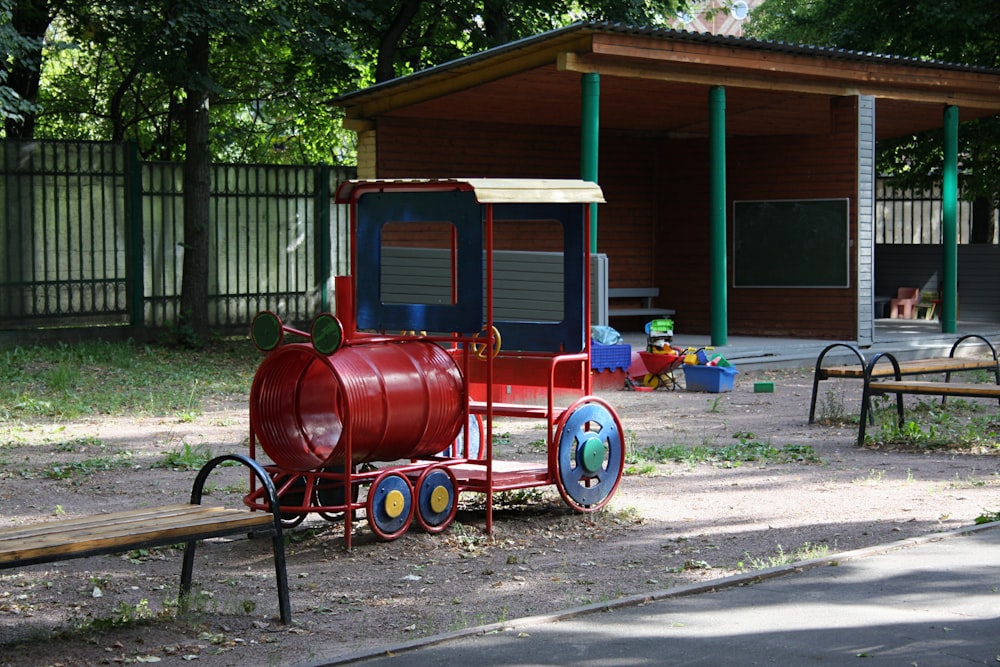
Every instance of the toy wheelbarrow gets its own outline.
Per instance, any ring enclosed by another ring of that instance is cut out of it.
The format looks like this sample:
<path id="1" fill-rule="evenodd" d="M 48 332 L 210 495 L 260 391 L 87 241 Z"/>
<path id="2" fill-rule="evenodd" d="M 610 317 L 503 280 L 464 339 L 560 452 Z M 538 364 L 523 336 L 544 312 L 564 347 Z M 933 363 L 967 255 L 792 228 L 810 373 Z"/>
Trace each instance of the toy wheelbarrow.
<path id="1" fill-rule="evenodd" d="M 683 356 L 672 353 L 655 353 L 639 351 L 638 354 L 646 371 L 645 375 L 633 376 L 643 386 L 655 389 L 663 388 L 674 391 L 677 387 L 677 380 L 673 372 L 683 364 Z"/>

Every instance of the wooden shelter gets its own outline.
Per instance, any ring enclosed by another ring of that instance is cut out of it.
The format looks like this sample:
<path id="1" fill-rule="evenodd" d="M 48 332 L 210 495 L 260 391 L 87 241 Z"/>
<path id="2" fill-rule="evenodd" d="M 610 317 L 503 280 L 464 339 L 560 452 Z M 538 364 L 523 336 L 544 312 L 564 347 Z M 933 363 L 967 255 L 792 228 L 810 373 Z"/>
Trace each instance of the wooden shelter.
<path id="1" fill-rule="evenodd" d="M 954 148 L 947 148 L 960 122 L 1000 113 L 1000 71 L 978 67 L 714 35 L 596 23 L 581 23 L 512 43 L 343 96 L 334 103 L 345 108 L 345 125 L 359 134 L 359 178 L 474 177 L 580 178 L 598 181 L 606 196 L 593 231 L 592 250 L 608 255 L 609 287 L 658 287 L 660 305 L 677 310 L 677 331 L 712 334 L 713 343 L 724 346 L 728 333 L 842 339 L 870 343 L 873 331 L 874 142 L 940 128 L 946 135 L 945 194 L 955 199 Z M 949 328 L 948 254 L 955 248 L 945 240 L 944 329 Z"/>

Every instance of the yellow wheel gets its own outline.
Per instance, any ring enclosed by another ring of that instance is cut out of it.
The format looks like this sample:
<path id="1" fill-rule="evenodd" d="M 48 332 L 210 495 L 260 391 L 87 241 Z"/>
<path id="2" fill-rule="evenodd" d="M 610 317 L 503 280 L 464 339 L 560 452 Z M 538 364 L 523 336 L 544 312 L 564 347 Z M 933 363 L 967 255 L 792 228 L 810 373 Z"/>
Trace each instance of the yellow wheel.
<path id="1" fill-rule="evenodd" d="M 369 490 L 366 505 L 368 523 L 377 536 L 385 540 L 393 540 L 406 532 L 412 520 L 414 510 L 413 489 L 404 475 L 389 471 L 376 478 Z"/>
<path id="2" fill-rule="evenodd" d="M 440 532 L 447 528 L 456 516 L 458 504 L 457 482 L 453 473 L 447 466 L 433 466 L 423 472 L 415 485 L 417 504 L 417 521 L 427 532 L 434 533 Z"/>

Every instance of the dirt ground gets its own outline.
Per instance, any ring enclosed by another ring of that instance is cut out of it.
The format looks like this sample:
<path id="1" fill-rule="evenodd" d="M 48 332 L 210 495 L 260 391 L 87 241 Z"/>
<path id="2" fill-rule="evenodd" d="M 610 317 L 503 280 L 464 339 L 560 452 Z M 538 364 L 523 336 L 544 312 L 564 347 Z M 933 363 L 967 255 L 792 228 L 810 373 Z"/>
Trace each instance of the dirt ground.
<path id="1" fill-rule="evenodd" d="M 289 535 L 288 566 L 294 622 L 289 628 L 279 624 L 269 540 L 237 539 L 202 544 L 193 575 L 204 591 L 193 614 L 175 616 L 181 552 L 169 548 L 6 570 L 0 577 L 0 665 L 107 665 L 149 663 L 219 665 L 296 665 L 445 632 L 703 581 L 772 565 L 794 556 L 813 557 L 971 525 L 981 513 L 1000 509 L 997 457 L 949 452 L 917 453 L 857 448 L 855 424 L 808 425 L 811 370 L 742 372 L 730 393 L 601 391 L 619 413 L 630 449 L 677 444 L 719 447 L 743 441 L 812 447 L 817 461 L 732 465 L 668 463 L 625 477 L 607 510 L 592 514 L 574 514 L 551 488 L 525 494 L 527 504 L 496 508 L 493 534 L 488 534 L 476 496 L 465 497 L 456 522 L 441 534 L 429 535 L 415 527 L 395 542 L 377 541 L 363 520 L 356 527 L 353 550 L 343 550 L 343 525 L 312 516 Z M 187 421 L 92 418 L 72 423 L 0 424 L 3 526 L 126 508 L 186 501 L 195 473 L 182 465 L 184 454 L 246 452 L 248 425 L 246 397 L 237 396 Z M 544 432 L 539 423 L 507 420 L 496 424 L 501 458 L 542 457 Z M 822 384 L 819 415 L 855 415 L 861 385 L 831 381 Z M 242 469 L 220 468 L 211 499 L 238 506 L 247 481 Z M 775 393 L 753 393 L 754 381 L 773 381 Z"/>

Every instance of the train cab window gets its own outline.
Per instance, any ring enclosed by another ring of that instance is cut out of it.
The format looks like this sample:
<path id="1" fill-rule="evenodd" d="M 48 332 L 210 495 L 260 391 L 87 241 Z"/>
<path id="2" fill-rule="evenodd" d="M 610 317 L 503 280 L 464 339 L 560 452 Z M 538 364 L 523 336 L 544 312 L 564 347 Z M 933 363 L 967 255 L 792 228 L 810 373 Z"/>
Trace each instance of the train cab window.
<path id="1" fill-rule="evenodd" d="M 455 284 L 456 266 L 456 229 L 451 222 L 387 222 L 382 226 L 381 233 L 380 301 L 384 304 L 422 304 L 453 305 L 457 303 L 457 288 Z"/>
<path id="2" fill-rule="evenodd" d="M 494 315 L 497 320 L 528 322 L 561 322 L 564 318 L 564 278 L 565 272 L 563 226 L 559 221 L 544 219 L 510 219 L 496 218 L 494 222 Z"/>

